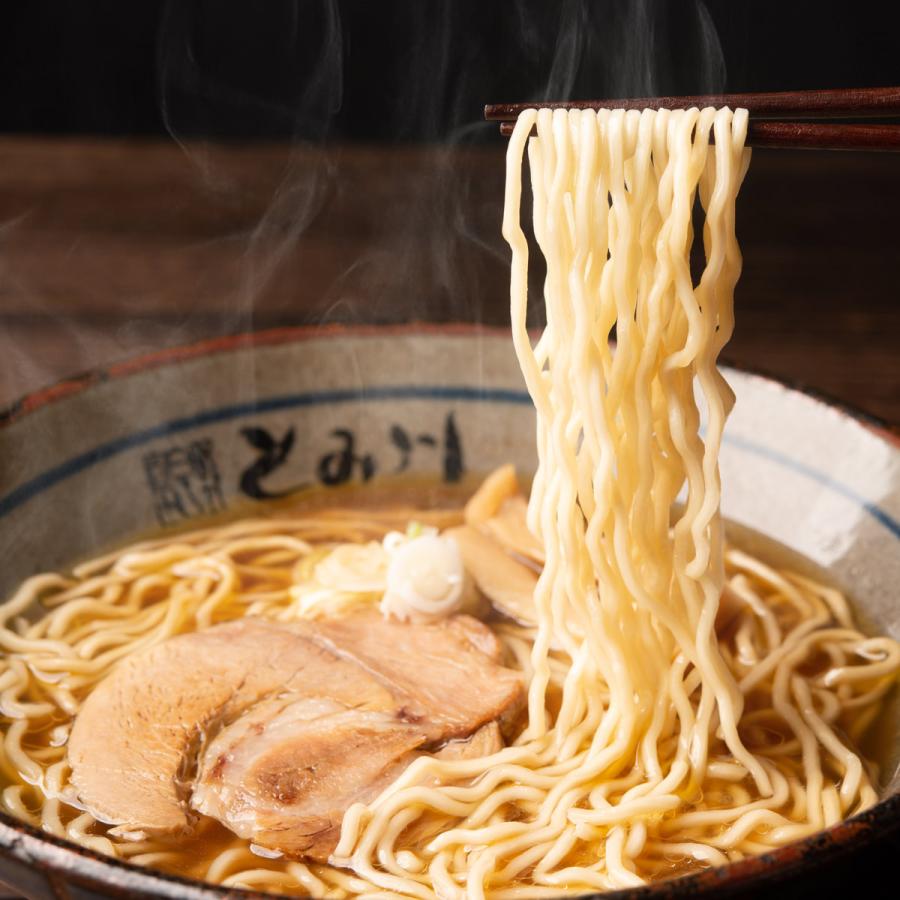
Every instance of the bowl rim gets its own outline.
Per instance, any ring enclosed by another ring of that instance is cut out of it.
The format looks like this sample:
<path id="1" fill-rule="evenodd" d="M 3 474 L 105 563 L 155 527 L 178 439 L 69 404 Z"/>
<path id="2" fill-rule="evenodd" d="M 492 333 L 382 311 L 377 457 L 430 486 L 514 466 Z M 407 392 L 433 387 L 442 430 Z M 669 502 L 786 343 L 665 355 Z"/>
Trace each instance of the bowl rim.
<path id="1" fill-rule="evenodd" d="M 508 327 L 455 322 L 445 323 L 416 322 L 407 324 L 367 325 L 288 326 L 219 336 L 140 355 L 58 380 L 49 386 L 27 393 L 0 411 L 0 430 L 9 427 L 32 413 L 110 381 L 162 367 L 175 366 L 196 359 L 252 348 L 344 337 L 509 337 Z M 900 792 L 885 797 L 869 809 L 806 838 L 765 853 L 722 866 L 636 888 L 582 895 L 599 900 L 681 897 L 701 891 L 723 896 L 748 888 L 774 884 L 814 864 L 830 862 L 900 828 Z M 48 877 L 60 876 L 116 896 L 161 896 L 210 900 L 225 898 L 267 898 L 287 896 L 211 884 L 108 857 L 73 842 L 45 832 L 0 810 L 0 856 L 10 856 L 21 862 L 49 870 Z M 807 397 L 855 421 L 894 448 L 900 449 L 900 427 L 794 380 L 774 376 L 757 368 L 725 362 L 726 367 Z"/>
<path id="2" fill-rule="evenodd" d="M 509 327 L 465 322 L 436 323 L 423 321 L 400 324 L 348 324 L 334 323 L 323 325 L 284 326 L 254 331 L 245 331 L 203 339 L 126 358 L 60 378 L 45 386 L 26 393 L 0 407 L 0 428 L 6 427 L 41 408 L 83 392 L 95 386 L 127 376 L 200 358 L 257 347 L 265 347 L 326 338 L 395 336 L 510 337 Z M 818 388 L 811 387 L 799 379 L 776 375 L 762 367 L 728 361 L 726 352 L 722 362 L 727 368 L 765 380 L 804 395 L 823 405 L 837 409 L 900 448 L 900 424 L 863 410 Z M 533 336 L 539 336 L 539 330 L 529 329 Z"/>

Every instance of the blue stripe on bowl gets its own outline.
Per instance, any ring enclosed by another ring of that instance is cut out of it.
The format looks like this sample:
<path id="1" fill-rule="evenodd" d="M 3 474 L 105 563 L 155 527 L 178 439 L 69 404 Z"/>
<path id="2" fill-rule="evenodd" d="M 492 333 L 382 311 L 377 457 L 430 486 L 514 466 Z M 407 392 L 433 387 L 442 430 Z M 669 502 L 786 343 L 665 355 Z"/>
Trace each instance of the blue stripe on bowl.
<path id="1" fill-rule="evenodd" d="M 396 400 L 442 400 L 459 402 L 494 403 L 517 405 L 531 405 L 531 397 L 524 391 L 464 387 L 399 385 L 365 389 L 323 391 L 283 395 L 215 408 L 159 424 L 107 442 L 47 470 L 24 483 L 0 499 L 0 518 L 50 487 L 97 464 L 126 451 L 158 439 L 203 426 L 275 411 L 316 406 Z"/>
<path id="2" fill-rule="evenodd" d="M 158 439 L 203 426 L 281 410 L 328 405 L 375 402 L 391 400 L 435 400 L 531 406 L 532 401 L 526 391 L 466 387 L 397 385 L 358 390 L 335 390 L 283 395 L 215 408 L 189 416 L 170 420 L 99 445 L 35 476 L 0 499 L 0 518 L 54 485 L 118 454 Z M 820 471 L 770 448 L 745 439 L 725 434 L 724 443 L 775 463 L 820 484 L 857 504 L 894 536 L 900 539 L 900 522 L 878 506 L 866 500 L 851 488 Z"/>

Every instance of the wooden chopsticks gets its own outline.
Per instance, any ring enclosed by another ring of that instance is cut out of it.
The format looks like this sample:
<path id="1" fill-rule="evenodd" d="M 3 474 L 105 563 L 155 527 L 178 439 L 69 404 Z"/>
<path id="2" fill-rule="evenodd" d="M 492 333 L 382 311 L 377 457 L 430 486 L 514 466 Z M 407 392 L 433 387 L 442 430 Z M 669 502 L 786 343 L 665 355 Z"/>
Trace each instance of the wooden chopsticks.
<path id="1" fill-rule="evenodd" d="M 900 87 L 707 95 L 542 103 L 489 104 L 485 108 L 485 119 L 500 122 L 500 134 L 509 135 L 520 112 L 536 106 L 569 109 L 623 108 L 628 109 L 663 108 L 678 109 L 728 106 L 732 108 L 746 108 L 750 115 L 747 139 L 748 146 L 790 149 L 810 149 L 900 151 L 900 125 L 890 124 L 820 122 L 802 120 L 900 118 Z"/>

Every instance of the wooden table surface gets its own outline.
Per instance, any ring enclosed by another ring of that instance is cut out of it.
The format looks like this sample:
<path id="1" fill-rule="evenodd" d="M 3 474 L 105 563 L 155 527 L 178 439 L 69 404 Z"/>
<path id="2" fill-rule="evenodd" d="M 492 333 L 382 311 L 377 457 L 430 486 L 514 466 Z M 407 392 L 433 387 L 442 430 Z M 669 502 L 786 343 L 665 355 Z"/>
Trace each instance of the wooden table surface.
<path id="1" fill-rule="evenodd" d="M 60 377 L 146 351 L 219 334 L 286 324 L 462 320 L 507 323 L 508 254 L 499 234 L 503 173 L 503 147 L 311 148 L 280 145 L 181 145 L 160 141 L 3 138 L 0 146 L 0 405 Z M 739 202 L 738 228 L 746 265 L 737 293 L 737 330 L 726 359 L 806 384 L 895 424 L 900 422 L 900 155 L 757 151 Z"/>

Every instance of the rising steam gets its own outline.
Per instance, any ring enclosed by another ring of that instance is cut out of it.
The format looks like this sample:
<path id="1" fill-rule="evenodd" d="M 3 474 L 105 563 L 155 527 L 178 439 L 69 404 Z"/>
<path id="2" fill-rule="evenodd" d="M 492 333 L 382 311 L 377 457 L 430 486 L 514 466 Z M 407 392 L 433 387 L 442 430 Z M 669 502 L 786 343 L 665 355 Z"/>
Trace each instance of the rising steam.
<path id="1" fill-rule="evenodd" d="M 273 0 L 250 7 L 203 0 L 171 0 L 157 34 L 158 102 L 165 128 L 184 153 L 179 174 L 226 224 L 204 226 L 203 234 L 178 230 L 179 210 L 195 202 L 190 195 L 158 198 L 164 238 L 196 263 L 175 278 L 159 277 L 153 249 L 157 237 L 136 213 L 135 235 L 147 234 L 143 280 L 120 288 L 104 277 L 110 257 L 84 258 L 92 252 L 76 221 L 72 225 L 73 269 L 57 273 L 83 296 L 95 294 L 113 314 L 104 318 L 67 315 L 68 307 L 46 293 L 16 252 L 17 239 L 33 227 L 27 213 L 0 229 L 0 278 L 5 296 L 26 315 L 47 321 L 49 353 L 27 358 L 13 326 L 0 334 L 0 371 L 7 398 L 78 370 L 205 336 L 283 325 L 341 322 L 472 321 L 506 324 L 507 251 L 499 235 L 504 147 L 493 126 L 481 121 L 482 105 L 489 102 L 723 90 L 726 69 L 710 13 L 700 0 L 664 4 L 648 0 L 520 0 L 494 4 L 464 0 L 442 0 L 372 3 L 359 0 Z"/>

